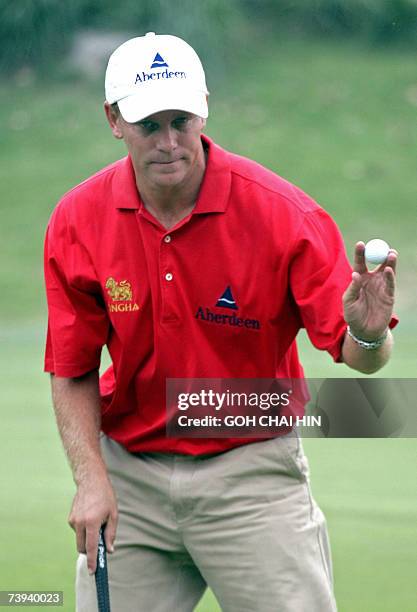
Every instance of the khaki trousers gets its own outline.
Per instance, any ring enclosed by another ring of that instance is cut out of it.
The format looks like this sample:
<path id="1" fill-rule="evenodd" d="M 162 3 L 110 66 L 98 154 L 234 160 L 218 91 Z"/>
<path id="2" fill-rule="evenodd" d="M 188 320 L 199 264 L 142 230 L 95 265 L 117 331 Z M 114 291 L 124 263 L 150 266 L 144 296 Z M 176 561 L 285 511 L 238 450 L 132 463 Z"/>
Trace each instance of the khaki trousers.
<path id="1" fill-rule="evenodd" d="M 112 612 L 192 612 L 208 585 L 214 593 L 223 612 L 332 612 L 336 610 L 332 587 L 331 561 L 325 519 L 311 495 L 307 464 L 298 435 L 292 432 L 285 436 L 245 445 L 217 455 L 198 457 L 157 453 L 130 454 L 120 445 L 104 435 L 101 440 L 103 453 L 118 499 L 120 513 L 114 553 L 108 556 L 108 566 Z M 88 575 L 85 555 L 80 555 L 77 565 L 77 612 L 96 612 L 97 608 L 94 577 Z"/>

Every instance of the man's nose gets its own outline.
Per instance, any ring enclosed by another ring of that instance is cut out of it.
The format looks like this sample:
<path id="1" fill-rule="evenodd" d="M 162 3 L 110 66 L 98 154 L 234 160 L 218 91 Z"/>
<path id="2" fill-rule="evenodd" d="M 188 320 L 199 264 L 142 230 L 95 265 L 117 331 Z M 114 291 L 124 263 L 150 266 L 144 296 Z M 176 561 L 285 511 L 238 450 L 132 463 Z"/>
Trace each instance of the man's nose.
<path id="1" fill-rule="evenodd" d="M 177 135 L 175 130 L 170 126 L 159 129 L 157 142 L 157 146 L 158 150 L 165 152 L 171 152 L 175 150 L 177 146 Z"/>

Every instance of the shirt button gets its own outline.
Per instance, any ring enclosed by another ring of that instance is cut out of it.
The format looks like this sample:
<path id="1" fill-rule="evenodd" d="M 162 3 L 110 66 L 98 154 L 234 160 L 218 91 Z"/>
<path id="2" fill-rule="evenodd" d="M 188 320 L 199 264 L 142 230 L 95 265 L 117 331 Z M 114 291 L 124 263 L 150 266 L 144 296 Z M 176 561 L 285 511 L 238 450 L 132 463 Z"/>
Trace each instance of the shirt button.
<path id="1" fill-rule="evenodd" d="M 164 242 L 166 243 L 170 243 L 171 241 L 171 237 L 172 236 L 168 235 L 164 237 Z"/>
<path id="2" fill-rule="evenodd" d="M 168 281 L 171 281 L 173 279 L 173 275 L 172 273 L 168 273 L 165 275 L 165 279 Z"/>

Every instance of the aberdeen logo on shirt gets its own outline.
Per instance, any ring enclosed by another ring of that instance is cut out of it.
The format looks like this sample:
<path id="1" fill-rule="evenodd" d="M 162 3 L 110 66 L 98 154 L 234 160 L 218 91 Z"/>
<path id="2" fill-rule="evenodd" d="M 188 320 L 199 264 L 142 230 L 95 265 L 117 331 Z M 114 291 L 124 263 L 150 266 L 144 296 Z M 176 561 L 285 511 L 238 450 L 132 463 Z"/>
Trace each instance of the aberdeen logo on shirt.
<path id="1" fill-rule="evenodd" d="M 216 304 L 217 307 L 221 307 L 228 308 L 236 310 L 238 310 L 238 307 L 233 297 L 230 286 L 229 285 L 218 300 Z"/>
<path id="2" fill-rule="evenodd" d="M 204 308 L 200 306 L 195 314 L 195 318 L 209 323 L 213 323 L 219 325 L 229 325 L 235 327 L 243 327 L 247 329 L 259 330 L 261 327 L 259 320 L 247 318 L 238 317 L 235 313 L 231 314 L 227 314 L 211 311 L 208 307 Z M 239 308 L 233 296 L 232 291 L 230 286 L 228 285 L 216 302 L 215 307 L 218 308 L 233 310 L 238 310 Z"/>
<path id="3" fill-rule="evenodd" d="M 105 287 L 109 296 L 113 302 L 109 304 L 109 312 L 129 312 L 139 310 L 137 303 L 133 303 L 133 297 L 131 285 L 127 280 L 123 280 L 118 283 L 113 277 L 109 277 L 106 282 Z"/>

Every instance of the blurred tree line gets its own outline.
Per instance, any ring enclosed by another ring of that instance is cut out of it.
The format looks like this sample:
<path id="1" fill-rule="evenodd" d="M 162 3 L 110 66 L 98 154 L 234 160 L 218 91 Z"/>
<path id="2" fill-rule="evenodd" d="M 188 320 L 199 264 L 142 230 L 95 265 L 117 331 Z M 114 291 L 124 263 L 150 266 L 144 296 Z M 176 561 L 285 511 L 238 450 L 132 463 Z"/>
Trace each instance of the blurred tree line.
<path id="1" fill-rule="evenodd" d="M 221 54 L 226 49 L 247 47 L 250 30 L 277 35 L 288 33 L 303 35 L 358 37 L 372 44 L 391 44 L 396 43 L 417 45 L 417 0 L 203 0 L 68 0 L 0 0 L 0 71 L 10 73 L 27 66 L 35 69 L 60 60 L 68 50 L 75 32 L 85 28 L 115 31 L 124 31 L 129 34 L 138 35 L 150 30 L 160 33 L 174 33 L 185 38 L 209 58 Z"/>

